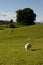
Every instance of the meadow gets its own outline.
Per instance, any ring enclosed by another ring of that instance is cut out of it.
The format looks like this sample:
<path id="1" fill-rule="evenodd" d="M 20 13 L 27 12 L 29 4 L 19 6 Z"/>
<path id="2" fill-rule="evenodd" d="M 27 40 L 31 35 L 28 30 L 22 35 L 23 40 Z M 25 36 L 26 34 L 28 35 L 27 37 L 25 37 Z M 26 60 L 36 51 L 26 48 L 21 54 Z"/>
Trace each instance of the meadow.
<path id="1" fill-rule="evenodd" d="M 2 30 L 0 30 L 0 65 L 43 65 L 43 24 L 35 24 L 37 25 L 27 26 L 26 26 L 18 28 L 14 28 L 13 31 L 13 32 L 10 31 L 13 29 L 9 28 L 5 28 Z M 27 53 L 25 49 L 25 44 L 28 43 L 28 42 L 32 44 L 32 46 L 30 50 L 29 49 Z M 30 39 L 30 40 L 29 41 L 29 39 Z"/>

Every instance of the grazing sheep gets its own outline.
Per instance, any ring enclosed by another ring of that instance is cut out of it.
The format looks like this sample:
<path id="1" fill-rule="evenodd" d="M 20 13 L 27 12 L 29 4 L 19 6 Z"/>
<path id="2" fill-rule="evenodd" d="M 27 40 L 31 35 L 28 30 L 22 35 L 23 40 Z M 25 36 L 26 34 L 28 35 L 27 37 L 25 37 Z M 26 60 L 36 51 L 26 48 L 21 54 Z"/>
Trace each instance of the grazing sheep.
<path id="1" fill-rule="evenodd" d="M 28 38 L 28 42 L 29 41 L 32 39 Z"/>
<path id="2" fill-rule="evenodd" d="M 29 43 L 25 44 L 25 48 L 27 52 L 31 47 L 31 45 L 32 44 Z"/>
<path id="3" fill-rule="evenodd" d="M 12 30 L 11 28 L 11 35 L 14 31 L 13 28 Z"/>

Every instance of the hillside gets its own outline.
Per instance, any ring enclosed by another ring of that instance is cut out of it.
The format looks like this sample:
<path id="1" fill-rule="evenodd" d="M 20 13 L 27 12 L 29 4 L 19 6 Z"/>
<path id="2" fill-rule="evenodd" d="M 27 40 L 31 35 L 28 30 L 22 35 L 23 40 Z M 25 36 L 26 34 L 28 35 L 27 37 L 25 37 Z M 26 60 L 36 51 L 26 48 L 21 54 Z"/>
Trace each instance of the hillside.
<path id="1" fill-rule="evenodd" d="M 6 28 L 2 30 L 0 30 L 0 65 L 43 65 L 43 24 L 38 24 L 30 26 L 19 27 L 21 28 L 16 28 L 12 29 Z M 32 45 L 32 47 L 27 53 L 24 47 L 27 42 L 31 43 Z M 13 30 L 13 32 L 10 31 Z"/>

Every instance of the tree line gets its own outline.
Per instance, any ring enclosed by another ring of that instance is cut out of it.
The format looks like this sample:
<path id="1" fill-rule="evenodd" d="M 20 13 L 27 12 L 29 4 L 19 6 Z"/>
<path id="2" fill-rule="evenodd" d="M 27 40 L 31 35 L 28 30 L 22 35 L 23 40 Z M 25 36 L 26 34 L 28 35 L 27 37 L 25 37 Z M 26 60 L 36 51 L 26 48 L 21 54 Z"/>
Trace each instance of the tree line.
<path id="1" fill-rule="evenodd" d="M 36 19 L 36 13 L 34 13 L 34 11 L 30 8 L 23 8 L 25 9 L 20 9 L 16 11 L 16 23 L 22 24 L 25 25 L 34 25 L 36 23 L 34 22 Z M 15 28 L 15 26 L 13 22 L 13 19 L 11 19 L 8 27 L 11 28 Z"/>

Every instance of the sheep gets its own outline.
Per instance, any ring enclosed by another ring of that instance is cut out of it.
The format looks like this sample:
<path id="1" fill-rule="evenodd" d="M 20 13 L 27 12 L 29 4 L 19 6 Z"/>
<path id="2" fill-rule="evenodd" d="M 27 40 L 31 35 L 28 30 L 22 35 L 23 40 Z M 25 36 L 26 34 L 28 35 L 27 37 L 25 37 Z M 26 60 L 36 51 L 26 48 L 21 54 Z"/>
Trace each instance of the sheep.
<path id="1" fill-rule="evenodd" d="M 32 44 L 29 43 L 25 44 L 25 48 L 27 52 L 31 47 L 31 45 Z"/>
<path id="2" fill-rule="evenodd" d="M 11 29 L 11 34 L 15 32 L 13 31 L 15 30 Z"/>

